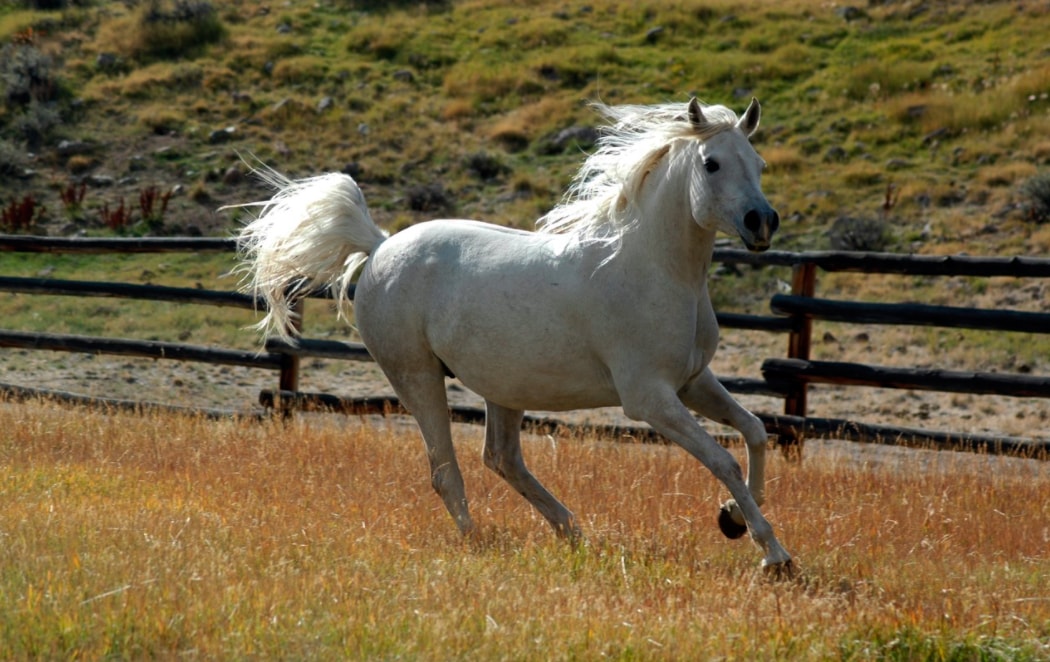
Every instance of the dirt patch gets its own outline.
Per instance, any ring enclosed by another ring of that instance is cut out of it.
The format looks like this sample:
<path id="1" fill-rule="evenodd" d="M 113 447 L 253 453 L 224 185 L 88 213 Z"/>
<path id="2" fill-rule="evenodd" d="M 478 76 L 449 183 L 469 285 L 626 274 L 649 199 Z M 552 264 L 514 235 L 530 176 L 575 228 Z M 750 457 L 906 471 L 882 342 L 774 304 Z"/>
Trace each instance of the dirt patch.
<path id="1" fill-rule="evenodd" d="M 164 403 L 188 407 L 245 411 L 259 410 L 259 392 L 279 386 L 276 371 L 159 360 L 6 349 L 0 351 L 0 383 L 30 388 L 54 390 L 88 396 Z M 809 409 L 812 416 L 847 419 L 871 424 L 1044 439 L 1050 416 L 1050 401 L 1033 398 L 1012 398 L 854 387 L 814 387 L 810 390 Z M 302 365 L 300 390 L 350 397 L 393 395 L 392 389 L 376 364 L 308 359 Z M 781 338 L 769 342 L 769 347 L 756 347 L 751 338 L 725 337 L 714 366 L 718 375 L 756 377 L 761 360 L 754 357 L 781 353 Z M 634 425 L 618 407 L 551 414 L 564 421 L 608 425 Z M 454 405 L 483 407 L 483 399 L 452 379 L 448 384 L 449 402 Z M 782 400 L 761 396 L 737 396 L 752 411 L 774 414 L 782 412 Z M 729 433 L 730 429 L 705 421 L 705 426 L 714 433 Z"/>

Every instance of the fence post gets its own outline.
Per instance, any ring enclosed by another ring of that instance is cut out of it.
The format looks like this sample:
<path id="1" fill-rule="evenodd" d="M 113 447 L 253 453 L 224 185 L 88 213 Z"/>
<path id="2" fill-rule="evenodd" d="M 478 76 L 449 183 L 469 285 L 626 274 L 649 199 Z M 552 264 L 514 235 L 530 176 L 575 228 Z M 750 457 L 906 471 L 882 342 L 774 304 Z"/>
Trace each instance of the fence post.
<path id="1" fill-rule="evenodd" d="M 812 319 L 805 314 L 796 319 L 789 336 L 787 358 L 809 360 L 810 356 L 812 333 Z M 804 262 L 794 266 L 791 287 L 793 295 L 810 297 L 814 295 L 817 266 L 811 262 Z M 807 413 L 807 384 L 799 381 L 785 398 L 784 415 L 805 418 Z M 803 440 L 802 431 L 797 431 L 786 438 L 781 434 L 779 442 L 784 454 L 800 460 Z"/>
<path id="2" fill-rule="evenodd" d="M 280 401 L 280 393 L 286 391 L 294 392 L 299 390 L 300 364 L 300 356 L 284 352 L 281 356 L 281 363 L 279 377 L 278 393 L 274 404 L 287 416 L 292 410 L 284 407 Z M 292 319 L 292 326 L 297 334 L 302 331 L 303 317 L 305 306 L 304 298 L 299 298 L 292 308 L 294 315 Z"/>

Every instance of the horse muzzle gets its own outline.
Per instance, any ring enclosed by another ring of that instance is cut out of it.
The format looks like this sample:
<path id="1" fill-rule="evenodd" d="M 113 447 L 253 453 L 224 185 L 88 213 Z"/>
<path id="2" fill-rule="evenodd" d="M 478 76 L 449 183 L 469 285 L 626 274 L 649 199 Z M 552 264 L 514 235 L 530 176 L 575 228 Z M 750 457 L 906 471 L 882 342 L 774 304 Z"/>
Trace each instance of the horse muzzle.
<path id="1" fill-rule="evenodd" d="M 740 233 L 743 241 L 748 250 L 755 252 L 762 252 L 770 249 L 772 237 L 778 229 L 780 222 L 779 214 L 771 208 L 761 211 L 752 209 L 746 213 L 743 220 L 743 226 L 744 232 Z"/>

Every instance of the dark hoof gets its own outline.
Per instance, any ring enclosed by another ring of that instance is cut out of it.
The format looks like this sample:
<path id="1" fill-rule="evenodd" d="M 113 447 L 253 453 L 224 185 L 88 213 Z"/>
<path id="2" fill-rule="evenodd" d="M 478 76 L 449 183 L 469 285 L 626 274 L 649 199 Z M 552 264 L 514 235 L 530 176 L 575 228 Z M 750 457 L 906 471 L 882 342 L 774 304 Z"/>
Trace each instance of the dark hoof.
<path id="1" fill-rule="evenodd" d="M 774 581 L 787 581 L 797 579 L 801 577 L 801 571 L 794 561 L 790 559 L 776 564 L 763 565 L 763 571 L 768 578 Z"/>
<path id="2" fill-rule="evenodd" d="M 722 505 L 719 512 L 718 519 L 718 524 L 721 531 L 728 539 L 737 539 L 743 536 L 747 531 L 746 525 L 739 524 L 733 519 L 730 509 L 728 505 Z"/>

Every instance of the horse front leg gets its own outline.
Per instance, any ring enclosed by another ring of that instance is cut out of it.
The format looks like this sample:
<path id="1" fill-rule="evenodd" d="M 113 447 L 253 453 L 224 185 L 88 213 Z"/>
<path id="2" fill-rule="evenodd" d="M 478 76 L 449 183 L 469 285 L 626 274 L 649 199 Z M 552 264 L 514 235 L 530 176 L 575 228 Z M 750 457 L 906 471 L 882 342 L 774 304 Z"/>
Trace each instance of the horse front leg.
<path id="1" fill-rule="evenodd" d="M 646 421 L 659 433 L 679 445 L 701 462 L 727 487 L 742 516 L 753 541 L 764 553 L 762 567 L 776 575 L 792 575 L 794 567 L 791 557 L 775 537 L 771 526 L 762 514 L 756 501 L 743 477 L 741 467 L 734 457 L 701 427 L 679 397 L 670 387 L 659 384 L 640 385 L 621 395 L 625 413 L 632 418 Z"/>
<path id="2" fill-rule="evenodd" d="M 768 443 L 768 436 L 764 425 L 756 416 L 739 404 L 717 379 L 709 368 L 705 368 L 699 377 L 678 393 L 682 402 L 693 411 L 708 419 L 733 427 L 743 435 L 746 444 L 747 460 L 746 484 L 757 505 L 762 506 L 765 501 L 765 456 Z M 733 539 L 741 537 L 747 530 L 744 515 L 736 501 L 732 499 L 722 505 L 718 520 L 720 528 L 727 537 Z"/>

